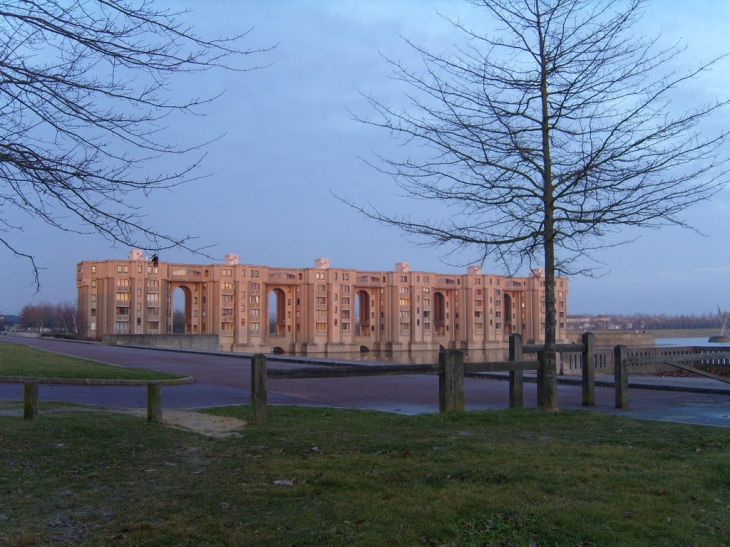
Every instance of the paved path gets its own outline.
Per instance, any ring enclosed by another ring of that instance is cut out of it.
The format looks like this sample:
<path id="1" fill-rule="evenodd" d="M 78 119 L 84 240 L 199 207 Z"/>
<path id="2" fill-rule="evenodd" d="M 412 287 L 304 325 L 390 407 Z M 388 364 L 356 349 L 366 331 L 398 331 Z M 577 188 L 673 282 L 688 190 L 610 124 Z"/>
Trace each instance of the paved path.
<path id="1" fill-rule="evenodd" d="M 250 363 L 248 357 L 238 354 L 177 352 L 8 336 L 0 338 L 0 342 L 20 343 L 41 349 L 118 365 L 152 369 L 194 377 L 194 384 L 164 387 L 163 392 L 163 408 L 185 409 L 250 403 Z M 286 404 L 368 409 L 409 414 L 438 412 L 438 380 L 437 376 L 409 375 L 348 378 L 285 380 L 269 380 L 268 387 L 270 404 Z M 614 391 L 612 387 L 596 387 L 596 411 L 638 418 L 730 427 L 730 385 L 703 378 L 670 378 L 635 376 L 630 379 L 629 410 L 614 409 Z M 144 408 L 147 404 L 145 388 L 100 386 L 60 386 L 42 385 L 39 399 L 72 402 L 112 407 Z M 508 382 L 485 376 L 465 379 L 465 401 L 467 410 L 507 408 L 508 404 Z M 576 377 L 561 377 L 558 391 L 561 408 L 566 410 L 586 408 L 581 406 L 581 386 L 574 384 Z M 0 384 L 0 400 L 22 399 L 22 384 Z M 528 381 L 525 385 L 525 406 L 536 406 L 536 385 Z M 275 368 L 287 368 L 292 365 L 277 363 Z M 600 376 L 596 378 L 610 383 L 610 378 Z"/>

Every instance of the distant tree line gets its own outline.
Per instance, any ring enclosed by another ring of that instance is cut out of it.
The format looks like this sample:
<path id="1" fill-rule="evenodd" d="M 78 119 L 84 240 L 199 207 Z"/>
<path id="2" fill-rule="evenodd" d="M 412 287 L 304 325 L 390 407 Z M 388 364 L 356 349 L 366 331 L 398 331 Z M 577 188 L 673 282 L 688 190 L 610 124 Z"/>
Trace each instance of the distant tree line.
<path id="1" fill-rule="evenodd" d="M 53 304 L 46 302 L 36 304 L 29 304 L 23 307 L 20 313 L 19 320 L 19 325 L 22 329 L 33 330 L 63 334 L 74 335 L 79 332 L 79 319 L 76 304 L 68 302 Z"/>
<path id="2" fill-rule="evenodd" d="M 715 312 L 698 315 L 691 314 L 671 315 L 662 314 L 658 315 L 644 314 L 622 315 L 610 315 L 606 314 L 596 315 L 568 315 L 568 329 L 575 331 L 602 330 L 657 330 L 680 329 L 720 329 L 723 325 L 724 317 Z"/>

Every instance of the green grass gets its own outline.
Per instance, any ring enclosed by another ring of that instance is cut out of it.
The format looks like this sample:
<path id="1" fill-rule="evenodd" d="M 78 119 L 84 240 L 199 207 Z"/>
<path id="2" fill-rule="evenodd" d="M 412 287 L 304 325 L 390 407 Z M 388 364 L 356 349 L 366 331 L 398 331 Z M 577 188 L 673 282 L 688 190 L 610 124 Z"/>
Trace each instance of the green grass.
<path id="1" fill-rule="evenodd" d="M 635 420 L 580 411 L 549 414 L 523 409 L 414 416 L 316 408 L 271 407 L 269 424 L 246 426 L 238 438 L 214 439 L 123 415 L 42 407 L 38 421 L 0 416 L 0 544 L 8 547 L 26 545 L 205 546 L 567 546 L 717 546 L 730 544 L 730 430 Z M 249 419 L 250 407 L 211 409 L 216 414 Z"/>
<path id="2" fill-rule="evenodd" d="M 73 378 L 123 380 L 160 380 L 180 378 L 182 376 L 156 371 L 115 366 L 44 351 L 18 344 L 8 343 L 0 343 L 0 376 L 13 376 L 47 378 Z"/>

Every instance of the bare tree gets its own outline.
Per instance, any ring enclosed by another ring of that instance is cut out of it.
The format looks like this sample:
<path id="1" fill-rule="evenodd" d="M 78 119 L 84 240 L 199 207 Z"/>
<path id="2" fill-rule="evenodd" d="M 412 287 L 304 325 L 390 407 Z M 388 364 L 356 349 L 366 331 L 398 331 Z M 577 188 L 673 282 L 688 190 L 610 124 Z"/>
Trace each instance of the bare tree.
<path id="1" fill-rule="evenodd" d="M 177 246 L 190 248 L 191 236 L 162 233 L 149 225 L 131 199 L 158 189 L 169 188 L 198 176 L 197 168 L 203 155 L 201 142 L 182 145 L 168 142 L 164 131 L 167 117 L 177 113 L 193 113 L 215 97 L 178 99 L 171 89 L 174 77 L 213 69 L 249 70 L 256 67 L 236 67 L 239 59 L 260 50 L 240 49 L 240 44 L 247 31 L 235 37 L 206 39 L 198 36 L 182 21 L 186 13 L 156 8 L 152 0 L 5 0 L 0 7 L 0 215 L 0 244 L 16 255 L 30 260 L 38 287 L 38 270 L 32 251 L 21 249 L 11 236 L 22 227 L 13 215 L 19 210 L 63 230 L 100 233 L 109 239 L 131 246 L 156 250 Z M 161 156 L 184 156 L 174 160 L 178 168 L 168 171 L 160 167 Z"/>
<path id="2" fill-rule="evenodd" d="M 397 61 L 391 61 L 396 77 L 409 86 L 408 107 L 395 109 L 372 96 L 367 97 L 376 115 L 356 118 L 426 148 L 413 158 L 379 158 L 376 168 L 392 175 L 408 196 L 446 204 L 446 218 L 414 218 L 408 214 L 390 214 L 372 205 L 350 204 L 367 216 L 393 226 L 427 244 L 451 246 L 452 251 L 473 250 L 470 262 L 501 261 L 510 273 L 523 266 L 542 263 L 545 270 L 545 356 L 540 375 L 539 398 L 543 409 L 557 409 L 555 275 L 585 272 L 585 258 L 608 243 L 604 236 L 626 226 L 686 225 L 680 214 L 689 206 L 711 197 L 725 181 L 726 167 L 719 150 L 729 134 L 722 129 L 711 135 L 697 125 L 726 104 L 718 101 L 681 112 L 670 111 L 668 103 L 677 89 L 718 62 L 716 57 L 685 73 L 660 74 L 683 50 L 678 47 L 660 48 L 657 39 L 636 38 L 631 29 L 643 12 L 644 0 L 471 0 L 493 17 L 498 31 L 484 34 L 450 20 L 466 37 L 465 45 L 447 53 L 433 52 L 408 41 L 423 61 L 421 69 L 412 69 Z"/>

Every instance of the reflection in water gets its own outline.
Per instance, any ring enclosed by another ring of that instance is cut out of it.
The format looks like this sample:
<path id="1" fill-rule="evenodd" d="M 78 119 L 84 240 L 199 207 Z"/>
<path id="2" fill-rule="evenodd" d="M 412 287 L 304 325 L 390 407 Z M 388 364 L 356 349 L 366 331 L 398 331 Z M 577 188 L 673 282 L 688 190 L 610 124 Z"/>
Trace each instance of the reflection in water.
<path id="1" fill-rule="evenodd" d="M 439 362 L 439 351 L 420 351 L 408 352 L 404 351 L 392 352 L 381 352 L 375 351 L 361 352 L 313 353 L 307 353 L 307 357 L 344 361 L 360 361 L 386 363 L 417 364 L 434 364 Z M 464 351 L 466 362 L 506 361 L 508 357 L 508 347 L 495 349 L 472 351 Z"/>

